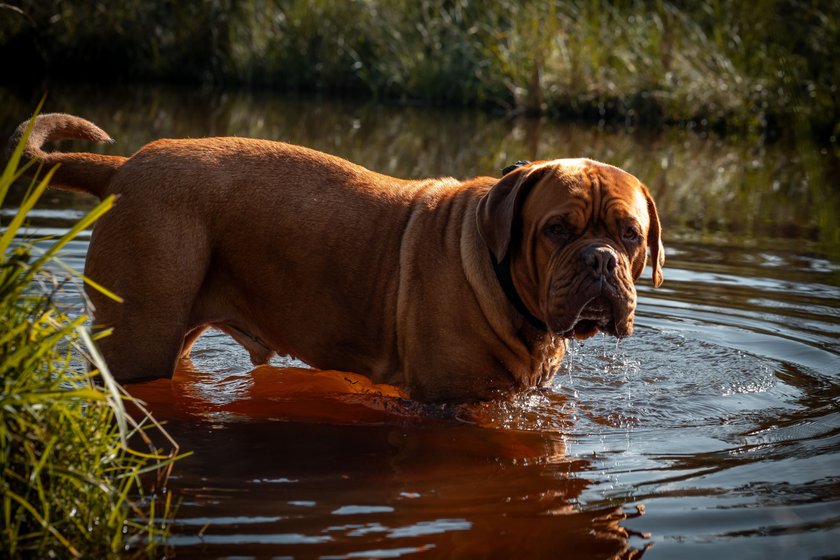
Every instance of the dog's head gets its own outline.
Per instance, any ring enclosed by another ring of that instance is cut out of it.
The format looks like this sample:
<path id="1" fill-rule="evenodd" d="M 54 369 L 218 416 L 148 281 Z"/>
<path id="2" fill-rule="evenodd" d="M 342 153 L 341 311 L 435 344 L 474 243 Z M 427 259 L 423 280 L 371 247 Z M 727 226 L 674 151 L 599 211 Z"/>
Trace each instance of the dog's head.
<path id="1" fill-rule="evenodd" d="M 665 258 L 657 209 L 648 190 L 637 178 L 618 168 L 586 159 L 562 159 L 530 163 L 509 171 L 479 202 L 477 220 L 479 233 L 498 263 L 509 263 L 512 284 L 528 311 L 551 331 L 569 338 L 587 338 L 602 330 L 619 338 L 632 334 L 636 302 L 635 282 L 643 272 L 649 247 L 655 287 L 662 283 L 662 268 Z"/>

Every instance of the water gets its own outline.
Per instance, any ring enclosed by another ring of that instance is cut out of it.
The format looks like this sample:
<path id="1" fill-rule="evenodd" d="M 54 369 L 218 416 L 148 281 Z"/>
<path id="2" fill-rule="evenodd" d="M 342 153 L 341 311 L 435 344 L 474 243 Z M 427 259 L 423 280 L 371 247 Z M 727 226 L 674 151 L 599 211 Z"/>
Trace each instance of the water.
<path id="1" fill-rule="evenodd" d="M 252 372 L 245 352 L 223 334 L 209 333 L 196 346 L 194 371 L 179 371 L 174 379 L 134 387 L 191 456 L 177 464 L 169 488 L 181 501 L 171 543 L 177 557 L 466 558 L 629 558 L 642 553 L 647 558 L 840 558 L 840 198 L 836 183 L 838 164 L 833 148 L 729 142 L 678 132 L 650 135 L 432 110 L 230 94 L 220 95 L 148 88 L 102 91 L 56 87 L 47 107 L 92 118 L 120 141 L 108 151 L 125 155 L 156 137 L 236 134 L 286 140 L 337 154 L 376 170 L 404 177 L 491 174 L 514 160 L 586 155 L 621 165 L 649 183 L 664 220 L 667 255 L 664 287 L 653 290 L 647 277 L 640 282 L 636 334 L 620 343 L 599 336 L 572 347 L 552 387 L 507 402 L 468 407 L 424 407 L 344 374 L 301 372 L 298 363 L 281 360 Z M 33 233 L 60 233 L 94 203 L 90 198 L 52 191 L 32 216 Z M 28 100 L 0 91 L 3 130 L 8 130 L 31 109 Z M 66 261 L 81 270 L 88 237 L 86 233 L 64 251 Z M 81 299 L 71 294 L 67 302 L 81 308 Z"/>

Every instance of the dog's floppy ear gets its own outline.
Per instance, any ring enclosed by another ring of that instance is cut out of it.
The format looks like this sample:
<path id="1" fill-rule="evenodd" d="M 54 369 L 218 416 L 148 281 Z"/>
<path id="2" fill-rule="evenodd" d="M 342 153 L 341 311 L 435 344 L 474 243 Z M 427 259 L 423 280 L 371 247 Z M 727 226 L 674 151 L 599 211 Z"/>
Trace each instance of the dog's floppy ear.
<path id="1" fill-rule="evenodd" d="M 647 188 L 642 186 L 647 203 L 647 207 L 650 221 L 647 242 L 650 252 L 654 287 L 659 287 L 663 282 L 663 275 L 662 270 L 665 260 L 665 251 L 661 236 L 661 226 L 656 206 Z"/>
<path id="2" fill-rule="evenodd" d="M 478 231 L 498 262 L 502 261 L 507 255 L 514 232 L 515 224 L 526 196 L 529 191 L 544 174 L 544 170 L 539 168 L 519 167 L 508 172 L 485 194 L 478 204 L 476 212 Z"/>

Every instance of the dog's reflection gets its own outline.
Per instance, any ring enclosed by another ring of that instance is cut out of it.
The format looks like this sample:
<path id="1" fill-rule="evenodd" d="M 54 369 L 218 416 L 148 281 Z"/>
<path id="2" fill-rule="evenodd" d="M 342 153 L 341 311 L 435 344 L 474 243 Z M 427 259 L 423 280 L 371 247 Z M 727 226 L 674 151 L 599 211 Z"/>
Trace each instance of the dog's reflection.
<path id="1" fill-rule="evenodd" d="M 343 555 L 359 549 L 350 532 L 380 531 L 398 546 L 433 551 L 452 558 L 568 558 L 639 557 L 645 550 L 630 547 L 628 530 L 620 524 L 626 517 L 639 515 L 614 506 L 589 510 L 579 507 L 580 496 L 590 483 L 581 473 L 592 468 L 588 460 L 567 456 L 564 435 L 556 431 L 497 428 L 486 406 L 468 412 L 464 407 L 428 406 L 408 400 L 397 388 L 374 384 L 355 374 L 262 366 L 249 373 L 225 375 L 180 371 L 171 382 L 161 380 L 129 387 L 131 394 L 145 401 L 158 418 L 170 420 L 169 429 L 184 448 L 196 454 L 176 468 L 175 490 L 190 497 L 190 507 L 200 507 L 209 487 L 230 489 L 212 497 L 213 505 L 246 516 L 271 502 L 272 511 L 282 518 L 300 516 L 300 509 L 288 504 L 315 503 L 305 520 L 307 533 L 348 532 L 338 545 L 314 552 L 311 547 L 289 553 Z M 332 513 L 360 504 L 373 504 L 389 513 L 363 515 L 346 526 L 338 524 Z M 295 484 L 253 486 L 254 481 L 286 480 Z M 278 521 L 277 532 L 288 530 Z"/>

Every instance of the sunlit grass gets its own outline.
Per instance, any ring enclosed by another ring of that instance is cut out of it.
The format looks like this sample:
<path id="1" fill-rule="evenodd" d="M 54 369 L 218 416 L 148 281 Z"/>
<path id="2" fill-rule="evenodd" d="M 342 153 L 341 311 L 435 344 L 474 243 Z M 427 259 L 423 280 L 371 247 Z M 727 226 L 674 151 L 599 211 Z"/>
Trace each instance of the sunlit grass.
<path id="1" fill-rule="evenodd" d="M 85 316 L 73 317 L 54 300 L 62 289 L 78 289 L 72 281 L 81 275 L 66 273 L 67 265 L 58 265 L 58 251 L 112 206 L 113 197 L 107 198 L 60 238 L 40 243 L 20 243 L 27 214 L 44 191 L 53 172 L 47 171 L 31 181 L 26 197 L 0 236 L 0 377 L 3 386 L 0 395 L 0 511 L 0 556 L 6 558 L 104 558 L 154 554 L 165 540 L 173 505 L 164 485 L 178 448 L 164 430 L 134 401 L 130 405 L 139 412 L 128 415 L 124 406 L 130 399 L 111 377 L 87 331 Z M 35 164 L 21 164 L 21 146 L 17 147 L 0 177 L 0 204 L 4 201 L 12 184 Z M 86 373 L 82 358 L 95 368 Z M 151 439 L 159 440 L 167 449 L 158 449 Z"/>
<path id="2" fill-rule="evenodd" d="M 651 127 L 673 124 L 761 135 L 782 130 L 801 136 L 816 133 L 825 138 L 840 135 L 840 64 L 840 2 L 706 0 L 697 2 L 622 0 L 483 0 L 261 0 L 188 2 L 62 3 L 60 8 L 34 0 L 22 0 L 21 11 L 0 19 L 0 55 L 12 64 L 78 79 L 102 80 L 104 76 L 198 83 L 262 85 L 293 90 L 366 93 L 381 98 L 461 105 Z"/>

